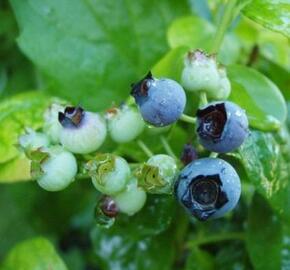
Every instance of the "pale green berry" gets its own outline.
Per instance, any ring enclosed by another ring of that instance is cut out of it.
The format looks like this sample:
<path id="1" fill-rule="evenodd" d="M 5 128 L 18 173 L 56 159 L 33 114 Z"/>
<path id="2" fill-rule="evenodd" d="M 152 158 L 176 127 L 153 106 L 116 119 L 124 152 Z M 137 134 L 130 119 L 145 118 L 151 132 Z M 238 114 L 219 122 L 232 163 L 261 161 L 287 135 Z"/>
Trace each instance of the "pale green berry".
<path id="1" fill-rule="evenodd" d="M 43 133 L 37 132 L 31 129 L 27 129 L 26 131 L 27 133 L 23 135 L 20 136 L 18 140 L 19 142 L 20 147 L 24 149 L 24 150 L 31 151 L 36 150 L 36 149 L 49 146 L 50 142 L 50 141 L 47 135 Z"/>
<path id="2" fill-rule="evenodd" d="M 119 108 L 115 108 L 111 109 L 107 112 L 108 128 L 111 137 L 115 142 L 120 143 L 124 143 L 129 142 L 133 140 L 142 133 L 143 129 L 144 131 L 145 124 L 139 112 L 136 108 L 123 105 Z"/>
<path id="3" fill-rule="evenodd" d="M 131 174 L 130 168 L 126 160 L 121 157 L 110 154 L 99 154 L 92 160 L 87 163 L 86 167 L 92 179 L 92 182 L 96 189 L 103 193 L 107 195 L 114 195 L 124 190 L 129 180 L 130 180 Z"/>
<path id="4" fill-rule="evenodd" d="M 105 121 L 99 114 L 85 111 L 79 107 L 66 107 L 65 112 L 63 113 L 59 113 L 59 120 L 62 126 L 60 134 L 60 141 L 63 146 L 68 150 L 74 153 L 81 154 L 87 154 L 95 151 L 102 145 L 105 140 L 107 132 L 106 127 Z"/>
<path id="5" fill-rule="evenodd" d="M 145 191 L 140 187 L 137 186 L 137 181 L 136 179 L 132 179 L 123 192 L 115 196 L 114 199 L 118 208 L 121 212 L 126 214 L 130 216 L 133 215 L 141 210 L 145 204 L 147 196 Z"/>
<path id="6" fill-rule="evenodd" d="M 48 157 L 40 164 L 42 173 L 41 174 L 37 181 L 40 186 L 44 189 L 48 191 L 58 191 L 62 190 L 68 186 L 72 182 L 73 182 L 77 172 L 77 162 L 73 154 L 65 150 L 59 146 L 57 146 L 47 149 Z"/>
<path id="7" fill-rule="evenodd" d="M 177 164 L 175 159 L 167 155 L 160 154 L 151 157 L 136 173 L 139 183 L 139 185 L 145 188 L 145 190 L 151 193 L 168 194 L 172 193 L 174 184 L 175 178 L 178 172 Z"/>
<path id="8" fill-rule="evenodd" d="M 62 128 L 62 127 L 59 121 L 58 120 L 58 116 L 60 112 L 64 113 L 64 107 L 58 104 L 54 103 L 47 109 L 44 115 L 44 120 L 45 120 L 43 129 L 45 133 L 49 136 L 51 141 L 55 144 L 59 143 L 60 141 L 60 132 Z"/>
<path id="9" fill-rule="evenodd" d="M 224 67 L 220 67 L 219 69 L 220 81 L 219 89 L 216 92 L 216 99 L 223 100 L 227 99 L 229 96 L 231 92 L 231 85 L 229 80 L 227 76 L 226 70 Z"/>
<path id="10" fill-rule="evenodd" d="M 199 50 L 195 50 L 197 51 L 187 53 L 189 54 L 185 57 L 184 66 L 185 64 L 182 74 L 181 83 L 186 90 L 194 92 L 205 91 L 209 94 L 215 92 L 219 83 L 220 78 L 215 58 L 207 55 L 203 52 Z"/>

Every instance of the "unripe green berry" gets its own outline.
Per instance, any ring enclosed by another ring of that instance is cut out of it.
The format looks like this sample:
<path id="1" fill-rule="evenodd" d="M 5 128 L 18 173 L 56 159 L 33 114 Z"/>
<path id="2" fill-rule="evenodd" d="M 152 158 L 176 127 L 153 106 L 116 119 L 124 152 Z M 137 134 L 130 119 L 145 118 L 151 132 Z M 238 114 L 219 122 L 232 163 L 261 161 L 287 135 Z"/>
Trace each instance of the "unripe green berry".
<path id="1" fill-rule="evenodd" d="M 161 194 L 169 194 L 173 192 L 173 187 L 175 178 L 178 171 L 177 166 L 175 159 L 167 155 L 160 154 L 151 157 L 148 161 L 135 172 L 135 174 L 138 179 L 139 185 L 143 187 L 147 192 Z"/>
<path id="2" fill-rule="evenodd" d="M 124 190 L 129 180 L 130 180 L 131 174 L 130 168 L 126 160 L 118 156 L 111 154 L 99 154 L 92 160 L 87 163 L 86 167 L 92 179 L 92 182 L 96 189 L 103 193 L 107 195 L 114 195 Z"/>
<path id="3" fill-rule="evenodd" d="M 72 182 L 73 182 L 77 172 L 77 163 L 75 157 L 70 152 L 66 151 L 61 147 L 56 146 L 50 148 L 47 150 L 48 156 L 40 165 L 41 167 L 42 173 L 41 177 L 37 180 L 38 184 L 44 189 L 48 191 L 59 191 L 65 188 Z"/>
<path id="4" fill-rule="evenodd" d="M 63 113 L 65 108 L 62 106 L 58 104 L 54 103 L 47 109 L 44 115 L 45 122 L 43 128 L 45 133 L 49 136 L 51 141 L 55 144 L 59 143 L 60 141 L 60 132 L 62 128 L 62 127 L 58 120 L 58 115 L 61 111 Z"/>
<path id="5" fill-rule="evenodd" d="M 81 154 L 87 154 L 95 151 L 101 146 L 104 141 L 106 137 L 107 132 L 105 122 L 103 118 L 99 114 L 85 111 L 79 107 L 67 107 L 64 113 L 59 113 L 59 120 L 62 125 L 62 128 L 60 134 L 60 141 L 63 146 L 70 151 L 74 153 Z"/>
<path id="6" fill-rule="evenodd" d="M 184 65 L 185 65 L 182 74 L 181 83 L 187 91 L 197 92 L 201 91 L 206 92 L 209 97 L 215 99 L 225 99 L 229 96 L 230 92 L 230 84 L 227 78 L 225 69 L 219 66 L 214 55 L 208 55 L 202 51 L 198 50 L 193 52 L 189 52 L 185 58 Z"/>
<path id="7" fill-rule="evenodd" d="M 145 204 L 147 196 L 145 191 L 140 187 L 137 186 L 137 181 L 136 179 L 132 179 L 123 192 L 115 196 L 114 199 L 118 208 L 121 212 L 126 214 L 130 216 L 140 211 Z"/>
<path id="8" fill-rule="evenodd" d="M 127 106 L 123 104 L 120 108 L 116 108 L 110 109 L 107 113 L 108 129 L 111 137 L 115 142 L 120 143 L 124 143 L 129 142 L 133 140 L 142 133 L 143 129 L 144 131 L 145 124 L 139 112 L 136 108 Z"/>
<path id="9" fill-rule="evenodd" d="M 37 132 L 31 129 L 27 129 L 26 131 L 27 133 L 23 135 L 20 136 L 18 140 L 19 142 L 20 147 L 24 149 L 26 151 L 31 151 L 36 150 L 43 147 L 48 147 L 50 143 L 49 139 L 47 135 L 43 133 Z"/>

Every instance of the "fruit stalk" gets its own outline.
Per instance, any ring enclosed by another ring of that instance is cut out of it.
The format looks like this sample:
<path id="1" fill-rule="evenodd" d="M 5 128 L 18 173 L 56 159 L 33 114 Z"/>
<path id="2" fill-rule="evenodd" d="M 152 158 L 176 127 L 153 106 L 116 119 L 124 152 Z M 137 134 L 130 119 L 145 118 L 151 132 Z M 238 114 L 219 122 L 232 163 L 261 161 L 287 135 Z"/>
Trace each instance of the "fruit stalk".
<path id="1" fill-rule="evenodd" d="M 228 26 L 231 22 L 233 18 L 233 14 L 235 9 L 236 4 L 238 0 L 228 0 L 227 4 L 226 4 L 224 13 L 218 27 L 216 34 L 214 38 L 213 43 L 211 50 L 211 53 L 217 53 L 219 50 L 223 40 L 226 30 Z"/>

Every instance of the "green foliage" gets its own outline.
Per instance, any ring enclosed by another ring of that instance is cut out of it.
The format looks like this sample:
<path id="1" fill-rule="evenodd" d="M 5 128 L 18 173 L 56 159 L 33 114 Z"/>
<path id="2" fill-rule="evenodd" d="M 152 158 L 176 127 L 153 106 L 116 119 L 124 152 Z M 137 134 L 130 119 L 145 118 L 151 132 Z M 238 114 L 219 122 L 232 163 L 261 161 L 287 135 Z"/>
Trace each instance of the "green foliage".
<path id="1" fill-rule="evenodd" d="M 187 13 L 188 8 L 185 1 L 158 1 L 153 5 L 144 0 L 136 2 L 123 0 L 118 2 L 112 1 L 90 0 L 80 1 L 76 0 L 46 1 L 11 0 L 20 29 L 20 35 L 18 39 L 18 43 L 23 52 L 47 75 L 49 83 L 53 83 L 48 92 L 81 104 L 90 109 L 103 109 L 109 107 L 113 100 L 119 102 L 126 98 L 129 92 L 129 85 L 137 78 L 143 75 L 166 50 L 165 32 L 169 23 L 176 17 Z M 159 31 L 155 31 L 150 27 L 153 25 Z"/>
<path id="2" fill-rule="evenodd" d="M 241 177 L 243 190 L 238 207 L 224 218 L 203 223 L 188 218 L 172 196 L 150 195 L 143 210 L 131 217 L 119 214 L 114 226 L 108 229 L 99 227 L 93 219 L 94 208 L 99 197 L 88 179 L 78 179 L 67 189 L 59 193 L 49 193 L 42 190 L 31 180 L 29 162 L 17 149 L 17 139 L 27 126 L 37 130 L 42 128 L 44 110 L 55 100 L 54 95 L 71 101 L 93 111 L 101 111 L 126 99 L 130 91 L 130 84 L 137 81 L 151 68 L 155 77 L 169 77 L 179 82 L 186 52 L 197 48 L 210 52 L 227 1 L 205 0 L 116 1 L 112 0 L 10 0 L 11 7 L 6 0 L 0 0 L 0 214 L 0 250 L 1 270 L 95 269 L 108 270 L 129 270 L 156 269 L 160 270 L 263 269 L 290 269 L 290 137 L 289 133 L 290 83 L 290 59 L 289 38 L 290 5 L 288 0 L 238 0 L 232 16 L 238 15 L 241 8 L 244 16 L 235 19 L 227 30 L 217 57 L 226 68 L 231 81 L 232 91 L 229 99 L 245 109 L 250 121 L 250 134 L 245 143 L 235 153 L 220 155 L 235 167 Z M 148 126 L 140 138 L 154 154 L 166 153 L 160 137 L 166 138 L 176 157 L 180 156 L 184 143 L 191 142 L 196 148 L 200 157 L 209 155 L 196 141 L 194 124 L 179 123 L 161 131 Z M 108 139 L 99 151 L 123 156 L 134 169 L 148 158 L 135 141 L 119 145 Z M 199 105 L 199 99 L 196 95 L 187 93 L 187 113 L 193 117 Z M 53 240 L 53 245 L 39 234 Z M 75 156 L 80 162 L 86 157 Z"/>
<path id="3" fill-rule="evenodd" d="M 252 0 L 250 4 L 247 5 L 243 11 L 244 14 L 253 20 L 272 30 L 279 32 L 283 34 L 289 38 L 290 36 L 290 4 L 288 0 L 277 0 L 273 1 L 269 0 Z"/>
<path id="4" fill-rule="evenodd" d="M 55 250 L 52 244 L 45 238 L 40 237 L 29 240 L 20 243 L 11 250 L 7 256 L 0 270 L 11 270 L 20 269 L 19 266 L 23 270 L 33 270 L 51 269 L 60 270 L 67 270 L 67 268 L 62 260 L 58 255 Z"/>
<path id="5" fill-rule="evenodd" d="M 233 88 L 230 99 L 238 104 L 247 111 L 251 126 L 263 130 L 273 130 L 277 129 L 285 122 L 287 114 L 287 110 L 285 101 L 280 91 L 276 85 L 267 78 L 258 72 L 256 70 L 241 66 L 231 66 L 228 70 L 230 79 L 232 83 Z"/>

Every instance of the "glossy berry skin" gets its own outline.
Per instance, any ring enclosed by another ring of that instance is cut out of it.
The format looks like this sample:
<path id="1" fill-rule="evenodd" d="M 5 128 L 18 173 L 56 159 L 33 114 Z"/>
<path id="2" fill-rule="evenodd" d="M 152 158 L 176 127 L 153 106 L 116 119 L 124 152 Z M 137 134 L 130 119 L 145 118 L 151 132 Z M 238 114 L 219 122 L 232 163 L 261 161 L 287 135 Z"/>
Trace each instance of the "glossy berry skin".
<path id="1" fill-rule="evenodd" d="M 248 128 L 248 120 L 244 110 L 237 105 L 228 101 L 223 102 L 215 102 L 208 104 L 202 108 L 197 111 L 197 132 L 200 142 L 204 147 L 210 151 L 221 153 L 224 153 L 232 151 L 238 148 L 244 141 L 249 133 Z"/>
<path id="2" fill-rule="evenodd" d="M 173 123 L 179 119 L 184 110 L 186 102 L 186 96 L 182 86 L 175 81 L 170 79 L 164 78 L 158 79 L 154 78 L 150 72 L 139 82 L 133 85 L 131 93 L 139 107 L 142 116 L 145 121 L 153 126 L 160 127 L 169 125 Z"/>
<path id="3" fill-rule="evenodd" d="M 61 147 L 56 146 L 48 149 L 47 151 L 50 156 L 41 164 L 41 168 L 43 172 L 41 177 L 37 181 L 40 186 L 44 189 L 48 191 L 58 191 L 62 190 L 68 186 L 72 182 L 73 182 L 77 172 L 77 163 L 75 157 L 69 152 L 65 150 Z"/>
<path id="4" fill-rule="evenodd" d="M 60 133 L 60 142 L 65 148 L 73 153 L 80 154 L 87 154 L 95 151 L 102 145 L 105 140 L 107 132 L 106 127 L 105 121 L 99 114 L 85 111 L 79 107 L 67 107 L 64 113 L 59 113 L 59 120 L 62 126 Z"/>
<path id="5" fill-rule="evenodd" d="M 119 108 L 114 108 L 108 111 L 106 116 L 108 125 L 108 130 L 111 137 L 115 142 L 120 143 L 124 143 L 129 142 L 133 140 L 142 133 L 145 127 L 145 123 L 142 118 L 139 112 L 136 108 L 123 105 Z"/>
<path id="6" fill-rule="evenodd" d="M 120 212 L 124 213 L 130 216 L 133 215 L 141 210 L 145 204 L 147 196 L 145 191 L 140 187 L 137 186 L 137 180 L 133 178 L 127 186 L 125 190 L 117 195 L 113 197 L 114 200 Z"/>
<path id="7" fill-rule="evenodd" d="M 185 208 L 187 212 L 201 221 L 204 221 L 208 219 L 221 217 L 231 210 L 237 205 L 241 192 L 241 185 L 239 177 L 234 168 L 230 164 L 223 160 L 216 158 L 202 158 L 194 161 L 187 165 L 181 172 L 175 185 L 175 194 L 181 205 Z"/>

